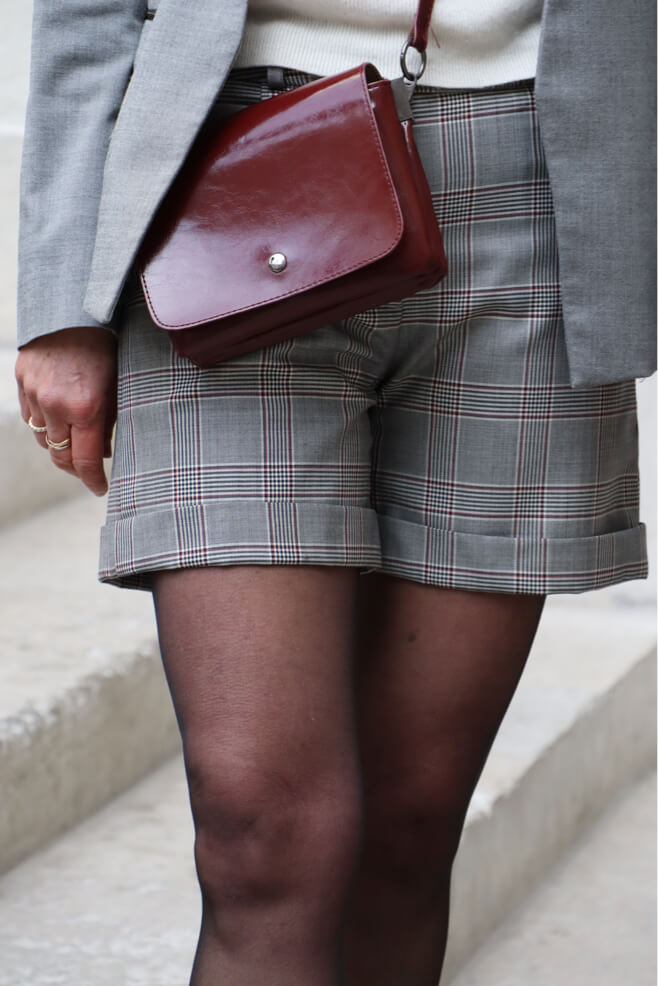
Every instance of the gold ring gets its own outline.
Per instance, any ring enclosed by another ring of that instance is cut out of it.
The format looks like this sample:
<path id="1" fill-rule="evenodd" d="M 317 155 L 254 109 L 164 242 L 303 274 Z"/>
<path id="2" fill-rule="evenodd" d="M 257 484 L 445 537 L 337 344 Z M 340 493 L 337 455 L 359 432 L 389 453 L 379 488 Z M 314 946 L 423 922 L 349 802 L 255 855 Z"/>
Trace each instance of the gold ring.
<path id="1" fill-rule="evenodd" d="M 27 423 L 29 427 L 33 432 L 38 433 L 44 433 L 48 430 L 46 426 L 41 427 L 34 425 L 33 421 L 32 416 L 30 416 Z"/>
<path id="2" fill-rule="evenodd" d="M 54 442 L 49 439 L 48 435 L 46 435 L 46 443 L 49 448 L 55 450 L 61 450 L 68 449 L 71 445 L 70 439 L 67 439 L 60 442 Z"/>

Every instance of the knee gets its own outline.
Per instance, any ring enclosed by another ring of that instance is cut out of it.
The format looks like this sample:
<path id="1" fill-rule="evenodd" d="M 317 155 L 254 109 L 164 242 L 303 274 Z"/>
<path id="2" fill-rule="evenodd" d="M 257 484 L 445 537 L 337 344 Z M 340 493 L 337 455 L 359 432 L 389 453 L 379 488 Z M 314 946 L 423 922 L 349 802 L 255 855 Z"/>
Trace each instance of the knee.
<path id="1" fill-rule="evenodd" d="M 387 792 L 381 792 L 366 801 L 364 853 L 364 865 L 367 869 L 385 871 L 393 882 L 418 889 L 425 885 L 431 888 L 449 877 L 460 840 L 469 797 L 458 793 L 458 787 L 447 778 L 408 777 L 398 784 L 393 784 Z"/>
<path id="2" fill-rule="evenodd" d="M 263 898 L 330 891 L 332 885 L 349 881 L 354 866 L 360 832 L 361 809 L 357 786 L 349 777 L 335 776 L 311 783 L 296 778 L 284 768 L 275 771 L 224 756 L 186 758 L 191 807 L 196 829 L 195 856 L 199 881 L 206 900 L 217 906 L 239 901 L 244 904 Z"/>

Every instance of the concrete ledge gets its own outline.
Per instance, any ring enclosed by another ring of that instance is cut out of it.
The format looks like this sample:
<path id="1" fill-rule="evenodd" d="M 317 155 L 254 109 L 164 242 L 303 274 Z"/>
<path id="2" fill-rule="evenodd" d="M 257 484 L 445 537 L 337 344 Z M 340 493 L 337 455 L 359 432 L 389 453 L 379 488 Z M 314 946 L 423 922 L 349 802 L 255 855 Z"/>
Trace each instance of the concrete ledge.
<path id="1" fill-rule="evenodd" d="M 54 467 L 49 456 L 36 442 L 20 416 L 13 369 L 16 355 L 12 349 L 0 349 L 0 443 L 3 450 L 3 468 L 0 486 L 0 529 L 55 503 L 79 494 L 81 487 L 79 481 Z"/>
<path id="2" fill-rule="evenodd" d="M 178 733 L 156 644 L 150 595 L 124 592 L 95 583 L 98 526 L 103 516 L 103 504 L 89 495 L 48 511 L 0 535 L 0 592 L 4 613 L 0 634 L 3 659 L 0 663 L 0 873 L 129 787 L 179 748 Z"/>
<path id="3" fill-rule="evenodd" d="M 454 874 L 450 940 L 444 975 L 447 983 L 500 922 L 513 911 L 578 836 L 601 814 L 617 793 L 656 765 L 656 658 L 654 628 L 650 613 L 630 610 L 605 613 L 580 609 L 578 598 L 549 607 L 525 675 L 502 726 L 470 808 Z"/>
<path id="4" fill-rule="evenodd" d="M 157 767 L 180 746 L 156 648 L 125 654 L 110 654 L 107 669 L 86 676 L 72 689 L 54 697 L 46 710 L 26 706 L 15 715 L 0 722 L 0 788 L 3 792 L 3 806 L 0 815 L 0 872 L 7 869 L 103 805 Z"/>
<path id="5" fill-rule="evenodd" d="M 497 930 L 451 982 L 451 986 L 619 986 L 656 986 L 656 775 L 652 772 L 624 791 L 571 848 L 516 911 Z"/>

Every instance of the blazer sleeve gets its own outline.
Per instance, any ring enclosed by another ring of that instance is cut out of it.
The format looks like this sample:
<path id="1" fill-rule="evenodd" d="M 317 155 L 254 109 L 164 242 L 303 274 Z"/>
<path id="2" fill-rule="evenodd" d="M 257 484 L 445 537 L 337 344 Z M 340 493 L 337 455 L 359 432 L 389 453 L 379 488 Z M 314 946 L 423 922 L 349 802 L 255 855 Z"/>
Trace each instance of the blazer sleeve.
<path id="1" fill-rule="evenodd" d="M 101 326 L 82 307 L 92 256 L 105 159 L 113 128 L 128 84 L 146 13 L 146 0 L 34 0 L 30 78 L 21 171 L 18 259 L 18 347 L 37 337 L 69 327 L 84 325 Z"/>

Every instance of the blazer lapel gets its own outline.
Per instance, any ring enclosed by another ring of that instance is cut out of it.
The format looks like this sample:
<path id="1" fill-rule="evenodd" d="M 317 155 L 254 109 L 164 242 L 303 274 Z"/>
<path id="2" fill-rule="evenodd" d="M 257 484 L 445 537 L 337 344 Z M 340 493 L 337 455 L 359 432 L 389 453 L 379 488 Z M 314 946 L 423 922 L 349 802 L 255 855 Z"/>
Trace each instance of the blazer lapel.
<path id="1" fill-rule="evenodd" d="M 161 0 L 153 21 L 146 21 L 135 59 L 133 74 L 122 104 L 106 158 L 94 253 L 84 308 L 102 323 L 110 320 L 124 281 L 148 224 L 181 165 L 225 79 L 240 43 L 248 0 Z"/>

